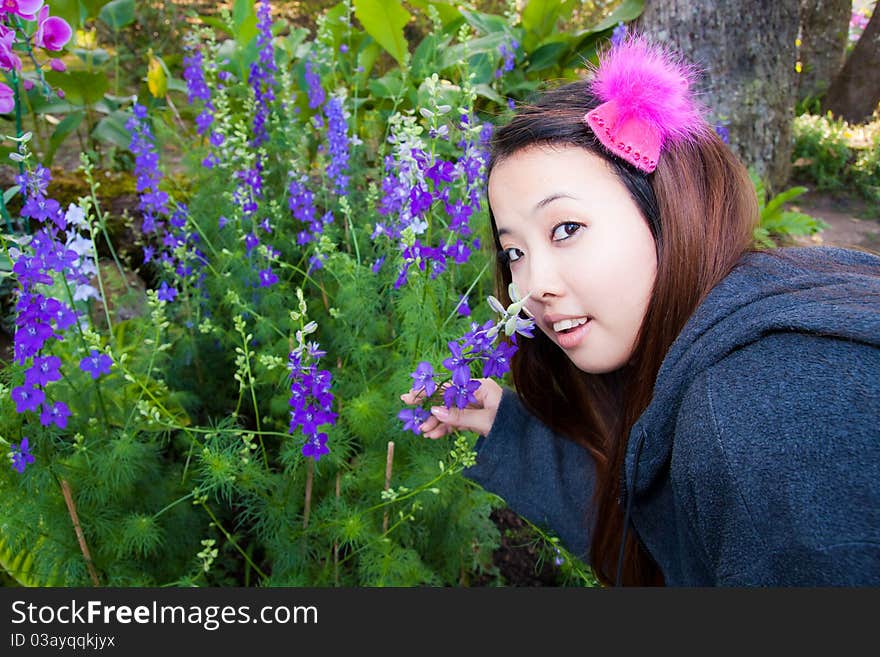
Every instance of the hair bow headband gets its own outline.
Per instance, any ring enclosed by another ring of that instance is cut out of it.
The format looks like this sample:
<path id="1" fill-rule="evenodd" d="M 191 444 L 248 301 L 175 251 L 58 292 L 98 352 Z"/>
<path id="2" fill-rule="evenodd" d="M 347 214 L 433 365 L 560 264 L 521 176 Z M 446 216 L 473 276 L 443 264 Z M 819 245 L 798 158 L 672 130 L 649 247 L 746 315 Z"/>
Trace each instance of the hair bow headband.
<path id="1" fill-rule="evenodd" d="M 695 75 L 693 68 L 681 62 L 669 52 L 638 37 L 628 37 L 600 56 L 599 65 L 591 82 L 591 90 L 602 103 L 584 116 L 583 120 L 608 151 L 647 173 L 654 171 L 662 149 L 667 142 L 693 139 L 706 128 L 701 109 L 692 98 L 691 88 Z"/>

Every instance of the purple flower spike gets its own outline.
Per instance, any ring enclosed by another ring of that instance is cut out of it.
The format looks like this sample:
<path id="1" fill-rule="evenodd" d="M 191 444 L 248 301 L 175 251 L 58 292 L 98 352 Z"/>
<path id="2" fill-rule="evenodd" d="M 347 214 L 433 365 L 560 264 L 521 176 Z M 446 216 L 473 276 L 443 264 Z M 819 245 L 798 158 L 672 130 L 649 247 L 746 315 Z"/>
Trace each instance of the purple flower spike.
<path id="1" fill-rule="evenodd" d="M 28 438 L 23 437 L 19 446 L 14 443 L 11 444 L 12 450 L 12 465 L 14 469 L 20 473 L 24 472 L 27 465 L 34 462 L 35 458 L 29 451 L 29 443 Z"/>
<path id="2" fill-rule="evenodd" d="M 430 397 L 435 392 L 437 387 L 433 378 L 434 374 L 432 365 L 426 361 L 422 361 L 417 367 L 416 371 L 410 375 L 414 379 L 413 390 L 419 390 L 424 389 L 426 396 Z"/>
<path id="3" fill-rule="evenodd" d="M 109 373 L 113 362 L 111 358 L 95 349 L 92 349 L 89 356 L 82 359 L 79 366 L 81 370 L 90 374 L 93 379 L 97 379 L 103 374 Z"/>

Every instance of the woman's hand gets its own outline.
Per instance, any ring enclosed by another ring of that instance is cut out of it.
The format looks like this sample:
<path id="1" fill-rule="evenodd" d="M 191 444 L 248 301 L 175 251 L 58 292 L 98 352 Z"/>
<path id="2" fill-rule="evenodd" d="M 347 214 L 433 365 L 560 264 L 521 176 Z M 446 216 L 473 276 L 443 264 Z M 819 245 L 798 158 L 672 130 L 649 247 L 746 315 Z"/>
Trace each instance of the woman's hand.
<path id="1" fill-rule="evenodd" d="M 460 429 L 472 430 L 484 436 L 488 434 L 494 422 L 502 395 L 502 387 L 492 379 L 482 378 L 476 380 L 480 382 L 480 387 L 473 393 L 478 403 L 469 405 L 464 409 L 455 408 L 447 409 L 443 406 L 435 406 L 431 407 L 432 416 L 422 423 L 419 428 L 426 437 L 436 439 Z M 417 391 L 411 390 L 400 397 L 403 402 L 411 405 L 419 403 L 424 397 L 424 389 Z"/>

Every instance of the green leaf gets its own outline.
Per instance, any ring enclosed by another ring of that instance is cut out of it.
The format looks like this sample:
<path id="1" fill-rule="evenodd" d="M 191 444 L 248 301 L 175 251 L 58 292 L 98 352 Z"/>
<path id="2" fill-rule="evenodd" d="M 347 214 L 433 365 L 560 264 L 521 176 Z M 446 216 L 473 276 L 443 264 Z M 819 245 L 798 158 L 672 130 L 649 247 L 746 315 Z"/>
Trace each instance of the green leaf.
<path id="1" fill-rule="evenodd" d="M 80 0 L 80 4 L 85 8 L 86 12 L 85 18 L 97 17 L 104 6 L 108 4 L 111 0 Z M 50 4 L 52 7 L 52 13 L 55 14 L 55 8 L 56 2 L 53 0 Z"/>
<path id="2" fill-rule="evenodd" d="M 236 35 L 236 42 L 243 46 L 248 44 L 258 36 L 257 18 L 255 14 L 248 15 L 237 28 Z"/>
<path id="3" fill-rule="evenodd" d="M 92 131 L 91 135 L 96 139 L 113 144 L 122 148 L 129 148 L 131 141 L 131 135 L 126 127 L 127 120 L 131 117 L 131 113 L 127 111 L 118 110 L 100 120 Z"/>
<path id="4" fill-rule="evenodd" d="M 477 95 L 491 100 L 502 106 L 506 106 L 506 100 L 497 91 L 487 84 L 478 84 L 473 87 Z"/>
<path id="5" fill-rule="evenodd" d="M 231 31 L 223 20 L 212 16 L 200 16 L 200 20 L 208 26 L 220 31 L 232 37 L 232 33 Z"/>
<path id="6" fill-rule="evenodd" d="M 457 44 L 444 50 L 440 59 L 438 70 L 442 71 L 465 60 L 465 59 L 478 54 L 488 54 L 495 61 L 498 55 L 498 49 L 501 43 L 505 41 L 507 37 L 504 32 L 496 32 L 487 36 L 471 40 L 465 43 Z"/>
<path id="7" fill-rule="evenodd" d="M 51 14 L 67 21 L 74 30 L 81 26 L 86 13 L 83 3 L 78 0 L 53 0 L 51 3 Z"/>
<path id="8" fill-rule="evenodd" d="M 540 44 L 547 37 L 555 32 L 557 23 L 569 16 L 574 8 L 575 4 L 572 0 L 529 0 L 522 12 L 521 23 L 526 33 L 523 46 L 529 52 Z"/>
<path id="9" fill-rule="evenodd" d="M 422 41 L 414 52 L 411 62 L 412 77 L 417 80 L 428 76 L 436 70 L 436 66 L 437 54 L 445 50 L 448 46 L 453 36 L 434 33 L 429 33 Z"/>
<path id="10" fill-rule="evenodd" d="M 506 32 L 508 28 L 506 20 L 500 16 L 467 10 L 461 8 L 460 13 L 470 25 L 480 32 L 489 35 L 500 32 Z"/>
<path id="11" fill-rule="evenodd" d="M 411 20 L 411 15 L 402 6 L 399 0 L 354 0 L 355 14 L 367 33 L 371 35 L 401 66 L 408 56 L 408 43 L 403 33 L 403 27 Z"/>
<path id="12" fill-rule="evenodd" d="M 362 88 L 369 78 L 376 61 L 381 53 L 382 48 L 379 44 L 373 41 L 371 37 L 367 37 L 368 42 L 358 54 L 358 66 L 361 70 L 357 77 L 357 86 Z"/>
<path id="13" fill-rule="evenodd" d="M 535 50 L 529 57 L 528 71 L 534 72 L 562 65 L 569 51 L 570 44 L 568 42 L 557 41 L 544 44 Z"/>
<path id="14" fill-rule="evenodd" d="M 91 72 L 83 70 L 70 70 L 63 72 L 50 71 L 45 74 L 45 78 L 53 88 L 61 88 L 65 95 L 65 99 L 74 105 L 92 105 L 102 98 L 109 88 L 109 82 L 104 72 Z"/>
<path id="15" fill-rule="evenodd" d="M 240 28 L 247 18 L 252 17 L 255 19 L 254 0 L 235 0 L 232 13 L 233 23 L 234 27 L 238 30 Z"/>
<path id="16" fill-rule="evenodd" d="M 613 28 L 622 22 L 626 23 L 635 20 L 644 11 L 644 0 L 624 0 L 611 14 L 601 21 L 589 31 L 592 32 L 599 32 Z"/>
<path id="17" fill-rule="evenodd" d="M 20 191 L 21 185 L 15 185 L 7 189 L 3 194 L 3 201 L 8 204 L 13 197 Z"/>
<path id="18" fill-rule="evenodd" d="M 135 21 L 135 4 L 134 0 L 112 0 L 101 9 L 98 18 L 115 31 L 118 31 Z"/>
<path id="19" fill-rule="evenodd" d="M 427 8 L 432 5 L 438 12 L 444 29 L 446 28 L 461 17 L 461 11 L 454 3 L 449 0 L 409 0 L 409 4 L 425 11 L 425 15 L 427 15 Z"/>
<path id="20" fill-rule="evenodd" d="M 79 127 L 86 114 L 82 111 L 77 111 L 66 116 L 59 122 L 50 138 L 48 147 L 43 159 L 42 164 L 48 168 L 51 164 L 57 150 L 66 138 Z"/>
<path id="21" fill-rule="evenodd" d="M 765 209 L 766 213 L 771 214 L 775 212 L 784 204 L 808 191 L 806 187 L 797 186 L 788 189 L 776 195 L 767 205 Z"/>
<path id="22" fill-rule="evenodd" d="M 394 70 L 380 78 L 370 81 L 369 86 L 371 93 L 380 98 L 393 99 L 400 95 L 403 85 L 403 81 L 399 70 Z"/>

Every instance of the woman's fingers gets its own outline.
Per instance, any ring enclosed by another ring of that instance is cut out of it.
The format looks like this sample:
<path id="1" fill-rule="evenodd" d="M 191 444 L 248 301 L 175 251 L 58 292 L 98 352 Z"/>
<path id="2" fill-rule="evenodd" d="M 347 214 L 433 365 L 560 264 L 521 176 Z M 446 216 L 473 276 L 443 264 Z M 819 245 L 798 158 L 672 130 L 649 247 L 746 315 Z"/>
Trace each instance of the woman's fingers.
<path id="1" fill-rule="evenodd" d="M 494 422 L 502 394 L 502 387 L 491 379 L 477 379 L 481 385 L 475 392 L 476 404 L 471 404 L 465 409 L 454 408 L 448 409 L 443 406 L 431 406 L 431 416 L 418 427 L 425 437 L 434 439 L 442 437 L 457 429 L 472 430 L 484 435 L 488 434 Z M 404 403 L 412 405 L 422 403 L 426 398 L 424 389 L 410 391 L 399 396 Z"/>

